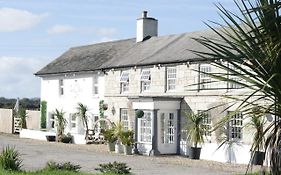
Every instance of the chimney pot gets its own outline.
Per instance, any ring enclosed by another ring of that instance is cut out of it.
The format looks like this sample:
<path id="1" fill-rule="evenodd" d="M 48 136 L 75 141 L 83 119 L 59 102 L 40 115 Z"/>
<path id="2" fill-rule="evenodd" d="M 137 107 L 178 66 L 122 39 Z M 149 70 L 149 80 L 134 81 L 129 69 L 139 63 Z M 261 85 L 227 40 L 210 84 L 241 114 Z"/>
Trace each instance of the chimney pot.
<path id="1" fill-rule="evenodd" d="M 147 18 L 147 11 L 143 11 L 142 16 L 142 18 Z"/>
<path id="2" fill-rule="evenodd" d="M 136 42 L 140 42 L 144 41 L 149 38 L 158 35 L 158 23 L 157 19 L 151 17 L 147 17 L 147 11 L 143 11 L 142 13 L 142 17 L 137 19 L 137 31 Z"/>

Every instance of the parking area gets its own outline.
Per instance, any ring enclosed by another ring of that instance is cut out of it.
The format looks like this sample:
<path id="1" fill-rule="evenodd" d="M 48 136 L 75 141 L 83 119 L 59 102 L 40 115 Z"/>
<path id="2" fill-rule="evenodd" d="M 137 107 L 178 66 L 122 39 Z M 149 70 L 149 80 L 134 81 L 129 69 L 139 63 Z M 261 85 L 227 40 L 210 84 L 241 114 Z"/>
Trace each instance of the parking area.
<path id="1" fill-rule="evenodd" d="M 95 172 L 95 168 L 101 163 L 106 163 L 116 161 L 128 163 L 128 166 L 132 168 L 132 172 L 137 175 L 169 175 L 173 174 L 180 175 L 226 175 L 231 174 L 244 173 L 246 169 L 246 165 L 238 165 L 201 160 L 191 160 L 185 157 L 179 156 L 161 156 L 153 157 L 137 155 L 126 156 L 113 153 L 108 153 L 106 145 L 78 145 L 49 142 L 27 139 L 21 139 L 14 135 L 4 134 L 0 134 L 0 149 L 1 149 L 8 145 L 11 146 L 15 146 L 18 151 L 22 154 L 23 162 L 23 168 L 27 170 L 34 170 L 39 169 L 45 166 L 46 162 L 51 160 L 59 162 L 64 162 L 69 161 L 82 166 L 82 171 L 91 172 Z"/>

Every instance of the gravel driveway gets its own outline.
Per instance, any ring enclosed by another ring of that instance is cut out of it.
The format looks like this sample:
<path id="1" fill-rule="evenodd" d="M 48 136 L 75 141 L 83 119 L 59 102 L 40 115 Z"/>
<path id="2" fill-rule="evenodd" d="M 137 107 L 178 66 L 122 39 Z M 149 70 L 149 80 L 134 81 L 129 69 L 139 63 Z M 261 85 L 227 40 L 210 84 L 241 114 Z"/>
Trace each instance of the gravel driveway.
<path id="1" fill-rule="evenodd" d="M 8 145 L 15 146 L 17 150 L 19 150 L 22 155 L 24 167 L 23 168 L 27 170 L 35 170 L 44 167 L 47 161 L 52 160 L 59 162 L 71 161 L 71 162 L 82 166 L 82 171 L 91 172 L 95 172 L 94 168 L 98 167 L 98 164 L 116 161 L 125 162 L 131 167 L 134 174 L 141 175 L 195 175 L 224 175 L 241 173 L 245 172 L 246 166 L 242 165 L 227 164 L 210 161 L 198 160 L 191 160 L 185 157 L 177 156 L 164 156 L 154 157 L 133 155 L 129 156 L 121 155 L 113 153 L 108 153 L 107 150 L 106 145 L 79 145 L 47 142 L 28 139 L 21 139 L 14 135 L 0 134 L 0 149 Z"/>

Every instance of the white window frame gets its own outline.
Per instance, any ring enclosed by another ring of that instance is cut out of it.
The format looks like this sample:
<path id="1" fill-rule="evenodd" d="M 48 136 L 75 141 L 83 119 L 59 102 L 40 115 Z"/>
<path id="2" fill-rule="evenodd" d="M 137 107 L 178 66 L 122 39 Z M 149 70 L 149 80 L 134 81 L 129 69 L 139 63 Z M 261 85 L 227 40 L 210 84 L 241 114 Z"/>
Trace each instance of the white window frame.
<path id="1" fill-rule="evenodd" d="M 139 141 L 143 143 L 151 143 L 152 141 L 152 112 L 150 111 L 144 111 L 144 116 L 142 118 L 138 119 L 140 124 L 139 127 L 140 125 Z"/>
<path id="2" fill-rule="evenodd" d="M 65 92 L 64 91 L 64 79 L 59 79 L 59 95 L 62 96 L 63 96 Z"/>
<path id="3" fill-rule="evenodd" d="M 129 130 L 129 120 L 128 109 L 122 108 L 120 110 L 120 121 L 123 126 L 123 127 L 125 131 Z"/>
<path id="4" fill-rule="evenodd" d="M 71 131 L 77 131 L 77 123 L 78 125 L 77 119 L 77 115 L 75 113 L 71 113 L 69 114 L 70 122 Z"/>
<path id="5" fill-rule="evenodd" d="M 228 82 L 228 89 L 239 89 L 243 88 L 243 86 L 237 83 L 232 82 Z M 242 80 L 242 79 L 234 75 L 231 75 L 231 72 L 228 71 L 229 77 L 229 79 L 233 80 L 237 82 L 241 82 Z M 237 69 L 234 69 L 236 68 L 232 65 L 228 65 L 231 69 L 241 73 L 241 71 Z"/>
<path id="6" fill-rule="evenodd" d="M 121 93 L 128 92 L 129 90 L 129 71 L 122 71 L 120 77 L 120 89 Z"/>
<path id="7" fill-rule="evenodd" d="M 211 137 L 212 124 L 212 120 L 210 112 L 203 110 L 198 110 L 198 115 L 205 115 L 204 120 L 203 118 L 202 123 L 206 129 L 206 131 L 204 131 L 204 135 L 208 138 L 209 137 Z"/>
<path id="8" fill-rule="evenodd" d="M 99 94 L 99 77 L 98 76 L 94 76 L 93 79 L 93 95 L 96 96 Z"/>
<path id="9" fill-rule="evenodd" d="M 211 84 L 212 80 L 210 76 L 205 73 L 208 73 L 212 72 L 212 68 L 211 65 L 200 65 L 199 68 L 200 69 L 199 72 L 200 73 L 199 76 L 200 81 L 199 82 L 199 88 L 200 90 L 204 90 L 211 89 Z M 202 73 L 203 71 L 204 73 Z"/>
<path id="10" fill-rule="evenodd" d="M 177 71 L 176 67 L 167 67 L 166 70 L 166 85 L 167 85 L 166 87 L 167 91 L 172 91 L 176 89 L 176 83 L 177 75 Z"/>
<path id="11" fill-rule="evenodd" d="M 229 137 L 228 135 L 229 140 L 240 141 L 242 140 L 243 136 L 243 114 L 240 112 L 234 112 L 236 113 L 229 111 L 228 110 L 228 114 L 232 116 L 229 122 Z M 233 115 L 230 113 L 234 113 Z"/>
<path id="12" fill-rule="evenodd" d="M 56 126 L 55 115 L 54 113 L 49 113 L 49 120 L 50 126 L 49 126 L 51 130 L 55 129 Z"/>
<path id="13" fill-rule="evenodd" d="M 150 69 L 143 69 L 141 73 L 140 79 L 141 85 L 141 92 L 149 91 L 150 90 L 151 80 L 151 73 Z"/>

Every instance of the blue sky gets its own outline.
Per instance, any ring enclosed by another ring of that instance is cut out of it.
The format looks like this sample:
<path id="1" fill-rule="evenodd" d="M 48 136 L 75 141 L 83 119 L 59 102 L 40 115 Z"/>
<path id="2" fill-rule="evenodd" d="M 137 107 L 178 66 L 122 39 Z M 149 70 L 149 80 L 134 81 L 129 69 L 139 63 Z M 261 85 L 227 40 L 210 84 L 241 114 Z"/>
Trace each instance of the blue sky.
<path id="1" fill-rule="evenodd" d="M 209 20 L 216 21 L 220 21 L 216 8 L 214 4 L 220 2 L 225 7 L 230 10 L 235 11 L 235 6 L 232 0 L 207 0 L 203 1 L 197 0 L 144 0 L 140 1 L 128 0 L 27 0 L 0 0 L 0 92 L 0 96 L 9 97 L 40 97 L 40 78 L 34 76 L 33 74 L 45 65 L 59 56 L 71 47 L 82 45 L 94 44 L 94 43 L 135 37 L 136 25 L 136 18 L 138 18 L 143 10 L 147 10 L 149 16 L 157 18 L 159 22 L 159 35 L 166 35 L 201 30 L 207 28 L 203 23 Z"/>

